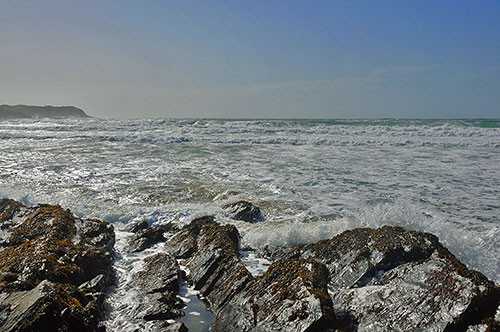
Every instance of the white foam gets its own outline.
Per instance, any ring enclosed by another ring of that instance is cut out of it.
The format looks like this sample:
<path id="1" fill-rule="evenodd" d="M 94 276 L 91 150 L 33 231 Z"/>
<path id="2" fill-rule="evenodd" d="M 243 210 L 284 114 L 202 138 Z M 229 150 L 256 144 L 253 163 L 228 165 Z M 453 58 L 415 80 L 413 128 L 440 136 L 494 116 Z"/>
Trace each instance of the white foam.
<path id="1" fill-rule="evenodd" d="M 471 120 L 355 120 L 333 121 L 257 120 L 248 121 L 151 119 L 135 120 L 33 120 L 0 122 L 0 196 L 16 199 L 27 205 L 39 203 L 59 204 L 81 217 L 102 219 L 113 223 L 117 232 L 117 252 L 122 256 L 117 262 L 120 286 L 116 291 L 112 326 L 116 330 L 146 329 L 149 325 L 134 320 L 134 309 L 142 296 L 131 291 L 133 282 L 127 275 L 140 268 L 140 258 L 162 247 L 136 254 L 124 253 L 123 231 L 128 223 L 143 220 L 151 224 L 179 223 L 182 227 L 198 216 L 214 215 L 220 223 L 233 223 L 241 231 L 243 246 L 259 248 L 267 244 L 280 245 L 315 242 L 356 227 L 377 227 L 388 224 L 435 233 L 447 247 L 470 267 L 478 270 L 500 283 L 500 229 L 498 189 L 500 185 L 500 128 L 480 128 Z M 265 223 L 250 224 L 229 219 L 228 212 L 221 208 L 226 202 L 237 199 L 249 200 L 260 206 L 266 219 Z"/>
<path id="2" fill-rule="evenodd" d="M 104 322 L 105 326 L 112 331 L 117 330 L 129 332 L 139 329 L 144 330 L 152 329 L 153 323 L 147 322 L 138 318 L 143 309 L 144 295 L 137 289 L 135 276 L 137 272 L 141 271 L 144 265 L 143 258 L 163 251 L 163 244 L 158 244 L 138 253 L 129 253 L 126 251 L 127 243 L 127 239 L 132 233 L 120 230 L 116 230 L 116 240 L 115 249 L 117 253 L 114 264 L 114 268 L 116 272 L 117 280 L 116 288 L 111 292 L 106 300 L 105 304 L 108 309 L 106 320 Z"/>
<path id="3" fill-rule="evenodd" d="M 270 261 L 264 258 L 257 257 L 254 252 L 244 251 L 240 251 L 241 259 L 242 262 L 250 273 L 254 276 L 258 276 L 264 274 L 267 270 L 271 263 Z"/>

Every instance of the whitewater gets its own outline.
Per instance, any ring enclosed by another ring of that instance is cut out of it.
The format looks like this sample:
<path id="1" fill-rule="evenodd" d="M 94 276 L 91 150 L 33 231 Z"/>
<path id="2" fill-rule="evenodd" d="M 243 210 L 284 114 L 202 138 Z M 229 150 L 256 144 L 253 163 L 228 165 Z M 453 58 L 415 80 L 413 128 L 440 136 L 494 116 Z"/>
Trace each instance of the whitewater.
<path id="1" fill-rule="evenodd" d="M 398 225 L 435 234 L 445 246 L 471 269 L 479 270 L 495 282 L 500 283 L 500 120 L 403 120 L 393 119 L 371 120 L 272 120 L 156 119 L 110 120 L 94 119 L 45 119 L 0 121 L 0 198 L 9 197 L 30 205 L 40 203 L 60 204 L 80 217 L 101 219 L 112 223 L 117 231 L 116 267 L 120 282 L 110 306 L 111 317 L 108 326 L 123 330 L 148 327 L 131 319 L 141 295 L 130 291 L 132 272 L 140 270 L 143 256 L 164 250 L 160 244 L 140 254 L 127 254 L 124 248 L 129 223 L 145 220 L 154 225 L 177 223 L 181 226 L 200 216 L 213 215 L 220 223 L 232 223 L 240 230 L 243 247 L 253 248 L 294 243 L 310 243 L 334 236 L 349 228 Z M 223 206 L 241 200 L 250 201 L 261 208 L 266 222 L 251 224 L 232 220 Z M 186 295 L 193 291 L 185 287 Z"/>

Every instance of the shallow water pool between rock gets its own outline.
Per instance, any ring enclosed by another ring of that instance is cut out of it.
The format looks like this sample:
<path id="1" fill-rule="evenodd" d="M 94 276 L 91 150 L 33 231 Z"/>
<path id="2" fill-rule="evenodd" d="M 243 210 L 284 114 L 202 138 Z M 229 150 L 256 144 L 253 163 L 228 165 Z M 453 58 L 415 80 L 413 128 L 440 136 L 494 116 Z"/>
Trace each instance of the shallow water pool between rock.
<path id="1" fill-rule="evenodd" d="M 215 314 L 208 310 L 207 306 L 198 296 L 199 292 L 195 290 L 184 281 L 178 294 L 186 304 L 186 307 L 182 309 L 185 313 L 181 320 L 191 332 L 209 332 L 210 325 L 214 322 L 216 317 Z"/>

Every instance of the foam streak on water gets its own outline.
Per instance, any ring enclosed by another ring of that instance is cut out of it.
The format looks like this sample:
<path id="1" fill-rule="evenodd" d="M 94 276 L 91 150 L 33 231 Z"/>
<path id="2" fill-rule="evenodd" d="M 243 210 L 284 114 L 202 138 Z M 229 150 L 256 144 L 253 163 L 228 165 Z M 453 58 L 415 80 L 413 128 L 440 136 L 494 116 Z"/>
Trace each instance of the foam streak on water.
<path id="1" fill-rule="evenodd" d="M 243 236 L 243 245 L 252 247 L 316 241 L 355 227 L 377 227 L 387 223 L 435 233 L 447 247 L 470 267 L 481 271 L 494 280 L 500 283 L 500 120 L 494 120 L 278 120 L 119 120 L 81 119 L 77 120 L 32 120 L 0 122 L 0 196 L 18 199 L 26 203 L 58 203 L 85 217 L 97 217 L 113 223 L 118 230 L 130 222 L 143 219 L 159 224 L 177 221 L 182 224 L 205 214 L 215 215 L 220 222 L 232 222 L 221 206 L 230 201 L 241 199 L 251 200 L 262 208 L 267 222 L 253 225 L 233 221 Z M 124 266 L 133 267 L 133 257 L 121 252 Z"/>

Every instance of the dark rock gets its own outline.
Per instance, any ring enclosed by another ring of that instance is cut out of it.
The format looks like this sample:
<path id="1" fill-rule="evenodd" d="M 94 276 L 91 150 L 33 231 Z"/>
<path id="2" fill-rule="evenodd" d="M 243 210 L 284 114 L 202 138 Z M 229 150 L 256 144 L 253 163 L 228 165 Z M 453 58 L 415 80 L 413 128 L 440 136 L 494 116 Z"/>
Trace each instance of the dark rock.
<path id="1" fill-rule="evenodd" d="M 391 270 L 384 275 L 379 283 L 358 288 L 344 288 L 336 292 L 333 298 L 336 307 L 347 313 L 356 323 L 358 330 L 403 330 L 409 327 L 421 330 L 448 331 L 465 331 L 469 325 L 478 324 L 485 318 L 494 314 L 491 309 L 491 305 L 498 302 L 500 292 L 492 285 L 478 284 L 469 279 L 462 276 L 448 260 L 437 257 L 420 263 L 414 262 L 405 264 Z"/>
<path id="2" fill-rule="evenodd" d="M 75 224 L 77 220 L 71 213 L 69 210 L 65 210 L 57 205 L 49 205 L 41 204 L 34 207 L 30 208 L 23 214 L 19 216 L 23 220 L 11 228 L 11 235 L 9 241 L 11 245 L 16 245 L 21 244 L 28 240 L 50 237 L 61 240 L 71 238 L 76 235 L 77 228 Z"/>
<path id="3" fill-rule="evenodd" d="M 0 273 L 9 273 L 17 275 L 16 281 L 2 285 L 0 283 L 0 290 L 4 289 L 15 289 L 24 290 L 33 288 L 41 281 L 46 279 L 54 282 L 69 283 L 77 286 L 84 282 L 93 278 L 100 274 L 109 274 L 111 270 L 111 261 L 109 256 L 105 252 L 90 248 L 77 246 L 68 239 L 61 240 L 50 236 L 26 241 L 22 244 L 14 246 L 9 246 L 0 252 Z"/>
<path id="4" fill-rule="evenodd" d="M 273 261 L 281 259 L 294 258 L 299 258 L 301 255 L 301 250 L 303 247 L 303 245 L 292 245 L 284 247 L 280 246 L 270 246 L 268 245 L 258 250 L 257 251 L 257 256 L 268 259 L 268 260 Z"/>
<path id="5" fill-rule="evenodd" d="M 147 228 L 140 230 L 136 233 L 129 237 L 128 242 L 128 252 L 139 252 L 159 242 L 162 242 L 166 240 L 164 236 L 165 230 L 163 227 L 147 227 Z"/>
<path id="6" fill-rule="evenodd" d="M 21 203 L 13 200 L 7 199 L 2 199 L 0 202 L 0 246 L 7 246 L 10 244 L 12 229 L 17 223 L 13 220 L 16 215 L 20 214 L 21 210 L 25 208 Z"/>
<path id="7" fill-rule="evenodd" d="M 402 264 L 426 259 L 430 257 L 437 248 L 442 248 L 436 236 L 426 233 L 406 230 L 400 227 L 385 226 L 378 229 L 360 228 L 347 231 L 331 239 L 317 242 L 319 243 L 294 248 L 300 252 L 300 257 L 313 257 L 322 260 L 328 267 L 332 277 L 329 283 L 329 288 L 350 287 L 354 286 L 359 287 L 368 284 L 373 278 L 379 278 L 380 274 Z"/>
<path id="8" fill-rule="evenodd" d="M 42 118 L 90 118 L 83 110 L 72 106 L 39 106 L 17 105 L 13 106 L 7 105 L 0 105 L 0 119 L 31 118 L 41 117 Z"/>
<path id="9" fill-rule="evenodd" d="M 264 218 L 261 212 L 260 208 L 247 201 L 237 201 L 239 202 L 229 204 L 222 207 L 225 209 L 231 209 L 231 218 L 235 220 L 240 220 L 248 222 L 253 223 L 264 221 Z"/>
<path id="10" fill-rule="evenodd" d="M 163 320 L 173 319 L 182 317 L 185 314 L 181 310 L 171 307 L 167 304 L 157 301 L 152 301 L 146 304 L 146 309 L 142 312 L 141 316 L 144 320 L 148 321 Z"/>
<path id="11" fill-rule="evenodd" d="M 233 225 L 220 225 L 211 217 L 203 217 L 195 220 L 166 242 L 166 246 L 175 256 L 184 258 L 189 272 L 188 279 L 209 303 L 212 311 L 217 314 L 217 319 L 211 329 L 215 331 L 266 331 L 270 330 L 287 331 L 323 330 L 333 328 L 335 323 L 335 316 L 330 298 L 327 291 L 328 271 L 324 265 L 312 259 L 285 260 L 274 263 L 263 277 L 254 279 L 239 259 L 239 234 Z"/>
<path id="12" fill-rule="evenodd" d="M 356 229 L 345 232 L 329 240 L 325 240 L 311 245 L 296 246 L 291 250 L 271 250 L 268 256 L 281 256 L 290 254 L 296 256 L 314 258 L 324 263 L 329 271 L 328 289 L 341 327 L 345 330 L 368 331 L 410 330 L 429 331 L 466 331 L 468 326 L 476 325 L 493 317 L 500 300 L 500 289 L 479 272 L 469 270 L 441 245 L 436 236 L 426 233 L 406 230 L 402 228 L 386 226 L 378 229 Z"/>
<path id="13" fill-rule="evenodd" d="M 185 227 L 166 242 L 165 246 L 168 250 L 175 258 L 180 259 L 190 258 L 197 251 L 198 247 L 197 238 L 201 231 L 202 226 L 204 221 L 210 222 L 214 219 L 211 217 L 204 217 L 192 221 L 189 225 Z"/>
<path id="14" fill-rule="evenodd" d="M 0 253 L 0 331 L 99 331 L 98 321 L 101 315 L 104 297 L 103 292 L 112 280 L 111 259 L 112 244 L 114 240 L 113 228 L 106 223 L 96 220 L 84 221 L 72 215 L 69 210 L 64 210 L 60 206 L 42 205 L 27 207 L 18 202 L 3 199 L 0 203 L 0 225 L 4 236 L 3 249 Z M 104 231 L 104 237 L 99 231 Z"/>
<path id="15" fill-rule="evenodd" d="M 178 309 L 185 304 L 177 297 L 180 288 L 181 278 L 181 272 L 177 262 L 171 255 L 164 253 L 160 253 L 144 259 L 144 269 L 136 274 L 138 287 L 145 293 L 145 301 L 141 316 L 146 320 L 163 320 L 181 317 L 184 313 Z"/>
<path id="16" fill-rule="evenodd" d="M 82 331 L 89 332 L 98 330 L 98 310 L 99 304 L 77 288 L 73 286 L 65 284 L 55 284 L 44 280 L 31 290 L 0 294 L 0 330 L 5 332 L 24 331 Z"/>
<path id="17" fill-rule="evenodd" d="M 115 236 L 114 229 L 112 225 L 106 222 L 100 220 L 94 219 L 86 219 L 81 225 L 79 229 L 79 239 L 78 244 L 83 245 L 89 246 L 94 248 L 103 250 L 111 254 L 113 250 L 115 242 Z"/>
<path id="18" fill-rule="evenodd" d="M 0 226 L 2 229 L 5 227 L 5 223 L 11 221 L 16 214 L 20 212 L 20 211 L 24 206 L 24 205 L 17 201 L 16 201 L 9 199 L 3 198 L 5 199 L 0 200 Z"/>
<path id="19" fill-rule="evenodd" d="M 93 290 L 99 292 L 105 292 L 107 287 L 109 286 L 111 282 L 110 277 L 109 275 L 100 274 L 98 275 L 92 279 L 80 285 L 79 288 L 83 290 Z"/>
<path id="20" fill-rule="evenodd" d="M 128 230 L 129 232 L 136 233 L 149 227 L 149 225 L 147 221 L 143 220 L 132 224 Z"/>
<path id="21" fill-rule="evenodd" d="M 327 291 L 328 271 L 325 265 L 312 259 L 285 259 L 274 262 L 265 274 L 251 282 L 243 291 L 233 297 L 218 313 L 216 321 L 212 326 L 213 330 L 218 331 L 321 331 L 333 330 L 336 326 L 336 319 L 331 300 Z"/>
<path id="22" fill-rule="evenodd" d="M 188 259 L 186 263 L 189 270 L 188 279 L 200 293 L 207 299 L 215 313 L 236 294 L 241 291 L 252 278 L 251 275 L 241 262 L 239 258 L 239 235 L 237 229 L 231 225 L 220 225 L 211 217 L 203 217 L 193 221 L 168 241 L 165 245 L 175 257 Z"/>
<path id="23" fill-rule="evenodd" d="M 169 291 L 177 293 L 179 292 L 181 281 L 181 272 L 178 263 L 173 257 L 166 253 L 161 253 L 144 258 L 144 269 L 137 273 L 137 283 L 140 289 L 147 293 L 152 293 Z"/>
<path id="24" fill-rule="evenodd" d="M 260 250 L 261 256 L 275 260 L 264 276 L 253 278 L 238 258 L 239 235 L 233 225 L 219 225 L 211 216 L 194 220 L 164 244 L 173 256 L 184 259 L 189 271 L 188 279 L 209 303 L 217 318 L 212 327 L 213 331 L 329 331 L 337 329 L 348 331 L 385 331 L 402 330 L 425 331 L 473 331 L 485 327 L 493 331 L 498 328 L 497 308 L 500 304 L 500 288 L 478 272 L 469 270 L 439 243 L 438 238 L 430 234 L 387 226 L 377 229 L 356 229 L 345 232 L 331 239 L 308 245 L 296 245 L 285 248 L 269 247 Z"/>

